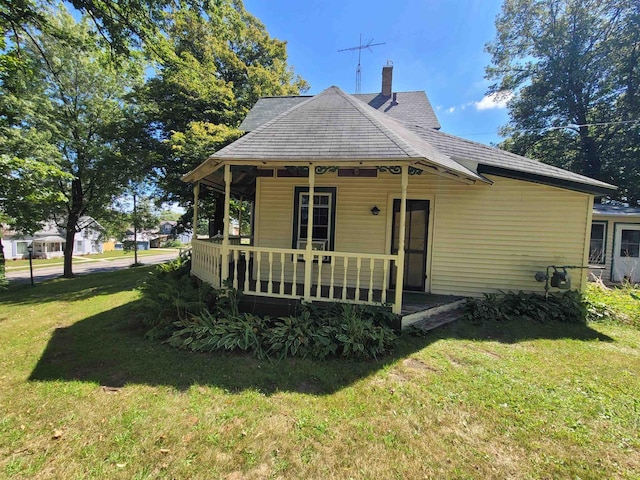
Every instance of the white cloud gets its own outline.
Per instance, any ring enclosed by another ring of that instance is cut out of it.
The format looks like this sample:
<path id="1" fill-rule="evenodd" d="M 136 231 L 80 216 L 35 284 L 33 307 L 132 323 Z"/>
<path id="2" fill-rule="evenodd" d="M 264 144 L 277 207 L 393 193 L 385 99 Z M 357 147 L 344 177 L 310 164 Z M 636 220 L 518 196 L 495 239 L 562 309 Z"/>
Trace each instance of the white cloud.
<path id="1" fill-rule="evenodd" d="M 489 94 L 483 97 L 481 101 L 477 102 L 473 102 L 477 110 L 500 109 L 506 108 L 508 101 L 513 97 L 513 93 L 506 91 Z"/>
<path id="2" fill-rule="evenodd" d="M 451 107 L 447 109 L 446 112 L 450 114 L 453 113 L 456 109 L 456 107 Z"/>

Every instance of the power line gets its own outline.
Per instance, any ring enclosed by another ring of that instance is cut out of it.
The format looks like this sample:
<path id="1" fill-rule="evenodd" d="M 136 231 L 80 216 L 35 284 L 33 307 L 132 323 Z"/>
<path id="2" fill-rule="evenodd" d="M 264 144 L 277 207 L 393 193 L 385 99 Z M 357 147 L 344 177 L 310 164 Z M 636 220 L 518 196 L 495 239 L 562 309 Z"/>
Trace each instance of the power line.
<path id="1" fill-rule="evenodd" d="M 538 130 L 541 133 L 552 130 L 557 130 L 566 128 L 574 130 L 581 127 L 600 126 L 612 125 L 627 124 L 640 124 L 640 120 L 627 120 L 625 121 L 599 122 L 595 123 L 581 124 L 570 124 L 562 126 L 549 127 Z M 471 136 L 494 135 L 500 135 L 495 131 L 493 132 L 485 132 L 463 133 L 457 134 L 460 136 Z"/>
<path id="2" fill-rule="evenodd" d="M 570 124 L 562 126 L 549 127 L 541 131 L 544 131 L 562 129 L 566 128 L 571 129 L 577 129 L 582 127 L 599 126 L 615 125 L 626 124 L 639 124 L 640 120 L 627 120 L 625 121 L 621 121 L 601 122 L 582 124 Z"/>

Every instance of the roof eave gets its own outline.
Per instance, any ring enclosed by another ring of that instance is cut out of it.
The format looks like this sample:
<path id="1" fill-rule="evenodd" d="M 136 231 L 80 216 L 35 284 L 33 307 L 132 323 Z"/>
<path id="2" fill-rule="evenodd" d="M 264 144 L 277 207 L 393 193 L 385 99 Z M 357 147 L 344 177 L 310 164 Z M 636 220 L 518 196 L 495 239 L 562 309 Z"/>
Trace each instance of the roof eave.
<path id="1" fill-rule="evenodd" d="M 214 172 L 219 168 L 222 163 L 221 159 L 215 157 L 211 156 L 208 158 L 194 169 L 190 171 L 181 177 L 181 181 L 188 183 L 193 183 L 198 181 L 206 177 Z"/>
<path id="2" fill-rule="evenodd" d="M 477 169 L 478 173 L 482 175 L 488 174 L 502 177 L 542 184 L 550 186 L 558 187 L 599 196 L 607 195 L 616 192 L 618 187 L 601 182 L 590 184 L 554 177 L 500 167 L 479 163 Z"/>

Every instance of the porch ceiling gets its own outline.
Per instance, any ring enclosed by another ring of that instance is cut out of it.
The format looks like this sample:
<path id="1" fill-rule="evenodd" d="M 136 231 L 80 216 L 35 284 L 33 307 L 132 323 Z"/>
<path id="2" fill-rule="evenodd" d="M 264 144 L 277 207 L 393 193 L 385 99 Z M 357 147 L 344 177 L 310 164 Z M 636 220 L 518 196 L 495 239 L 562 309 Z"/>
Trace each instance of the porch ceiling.
<path id="1" fill-rule="evenodd" d="M 232 195 L 237 197 L 252 198 L 255 192 L 255 181 L 258 167 L 275 169 L 282 168 L 336 167 L 341 168 L 357 167 L 370 168 L 384 167 L 389 168 L 398 167 L 405 165 L 427 173 L 449 178 L 464 184 L 473 184 L 479 182 L 491 184 L 490 180 L 483 176 L 475 173 L 464 174 L 457 169 L 451 169 L 425 159 L 400 161 L 396 159 L 383 160 L 377 159 L 343 160 L 318 160 L 300 159 L 261 161 L 253 159 L 223 159 L 211 157 L 183 177 L 183 181 L 193 183 L 199 181 L 210 188 L 220 192 L 224 192 L 224 164 L 232 165 L 233 174 Z"/>

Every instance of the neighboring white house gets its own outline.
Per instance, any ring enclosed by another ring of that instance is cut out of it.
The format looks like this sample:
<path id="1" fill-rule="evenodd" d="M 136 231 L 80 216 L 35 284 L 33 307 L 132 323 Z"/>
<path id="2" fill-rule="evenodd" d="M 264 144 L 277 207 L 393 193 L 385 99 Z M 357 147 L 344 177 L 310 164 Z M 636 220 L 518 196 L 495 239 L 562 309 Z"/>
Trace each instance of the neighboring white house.
<path id="1" fill-rule="evenodd" d="M 593 210 L 592 225 L 590 237 L 590 248 L 589 263 L 591 267 L 590 276 L 600 278 L 605 282 L 611 282 L 615 283 L 627 281 L 640 284 L 640 208 L 616 205 L 609 205 L 595 204 Z"/>
<path id="2" fill-rule="evenodd" d="M 66 243 L 66 230 L 57 226 L 55 222 L 50 221 L 45 224 L 41 230 L 31 235 L 25 235 L 14 232 L 5 232 L 2 240 L 4 248 L 5 259 L 17 259 L 28 258 L 28 246 L 33 243 L 33 258 L 54 258 L 63 256 Z M 83 255 L 95 253 L 102 253 L 102 243 L 99 238 L 103 227 L 91 217 L 80 217 L 78 224 L 82 231 L 76 233 L 74 249 L 74 255 Z"/>

